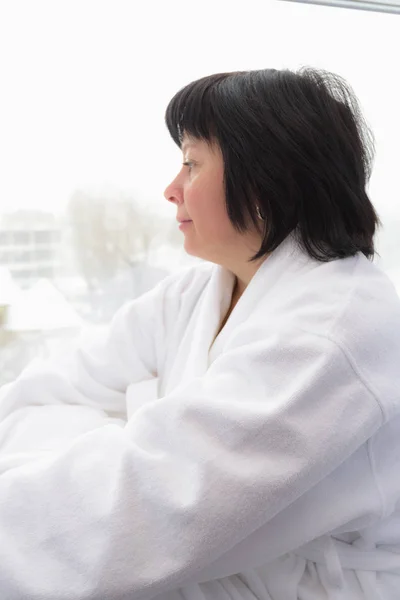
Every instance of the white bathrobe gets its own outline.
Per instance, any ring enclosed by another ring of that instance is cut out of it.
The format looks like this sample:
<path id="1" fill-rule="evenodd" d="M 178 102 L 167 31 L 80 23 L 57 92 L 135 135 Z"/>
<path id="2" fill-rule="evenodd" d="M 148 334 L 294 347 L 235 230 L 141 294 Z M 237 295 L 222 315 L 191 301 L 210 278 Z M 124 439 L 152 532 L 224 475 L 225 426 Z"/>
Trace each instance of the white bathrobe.
<path id="1" fill-rule="evenodd" d="M 0 598 L 6 600 L 238 600 L 400 600 L 400 301 L 388 277 L 362 255 L 323 264 L 309 258 L 290 235 L 257 271 L 219 335 L 214 339 L 230 302 L 234 278 L 228 270 L 206 262 L 165 278 L 158 286 L 119 310 L 103 339 L 85 338 L 72 354 L 41 364 L 33 364 L 13 383 L 0 390 Z"/>

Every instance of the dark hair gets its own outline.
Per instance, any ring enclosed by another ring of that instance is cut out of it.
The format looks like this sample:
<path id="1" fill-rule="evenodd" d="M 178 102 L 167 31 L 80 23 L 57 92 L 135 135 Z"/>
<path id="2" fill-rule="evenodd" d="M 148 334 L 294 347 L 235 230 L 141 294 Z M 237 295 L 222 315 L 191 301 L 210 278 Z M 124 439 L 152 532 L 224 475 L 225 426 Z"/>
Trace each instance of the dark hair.
<path id="1" fill-rule="evenodd" d="M 201 78 L 187 85 L 175 94 L 166 108 L 165 122 L 174 141 L 180 148 L 184 134 L 207 142 L 211 148 L 216 142 L 221 150 L 224 162 L 224 179 L 227 213 L 236 231 L 245 232 L 251 222 L 257 227 L 263 226 L 263 239 L 259 250 L 249 261 L 254 261 L 271 252 L 294 230 L 309 255 L 322 262 L 351 256 L 360 251 L 369 258 L 374 258 L 374 235 L 380 220 L 366 192 L 374 153 L 373 135 L 363 118 L 358 102 L 350 86 L 340 76 L 323 70 L 304 67 L 298 71 L 269 69 L 220 73 Z M 265 218 L 261 222 L 257 210 Z"/>

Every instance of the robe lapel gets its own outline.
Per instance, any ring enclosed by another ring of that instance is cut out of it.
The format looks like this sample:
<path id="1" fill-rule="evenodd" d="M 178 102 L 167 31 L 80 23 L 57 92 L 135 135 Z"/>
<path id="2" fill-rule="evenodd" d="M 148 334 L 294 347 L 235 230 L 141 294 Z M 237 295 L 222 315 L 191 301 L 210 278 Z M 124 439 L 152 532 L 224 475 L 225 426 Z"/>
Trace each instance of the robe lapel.
<path id="1" fill-rule="evenodd" d="M 190 320 L 179 345 L 173 366 L 168 376 L 165 393 L 169 392 L 181 385 L 185 385 L 188 381 L 203 376 L 208 367 L 208 354 L 210 346 L 217 332 L 222 319 L 229 305 L 235 279 L 234 274 L 216 264 L 212 270 L 211 276 Z"/>
<path id="2" fill-rule="evenodd" d="M 235 329 L 247 320 L 255 315 L 256 311 L 260 310 L 260 319 L 268 317 L 268 304 L 273 296 L 279 294 L 283 281 L 292 276 L 300 269 L 301 265 L 309 262 L 308 258 L 297 245 L 290 235 L 260 266 L 237 303 L 225 325 L 213 344 L 218 345 L 218 352 L 223 350 L 225 344 Z"/>
<path id="3" fill-rule="evenodd" d="M 209 366 L 209 352 L 224 316 L 229 307 L 235 281 L 235 277 L 232 272 L 219 265 L 215 265 L 212 271 L 211 277 L 196 307 L 195 312 L 182 337 L 176 354 L 176 358 L 169 374 L 163 392 L 167 393 L 180 386 L 198 377 L 203 377 Z M 299 267 L 299 257 L 304 262 L 304 256 L 289 236 L 262 264 L 252 279 L 236 305 L 223 329 L 215 341 L 222 348 L 236 328 L 254 315 L 260 304 L 264 305 L 272 291 L 279 293 L 279 285 L 280 280 L 292 275 Z M 266 305 L 264 311 L 269 311 Z"/>

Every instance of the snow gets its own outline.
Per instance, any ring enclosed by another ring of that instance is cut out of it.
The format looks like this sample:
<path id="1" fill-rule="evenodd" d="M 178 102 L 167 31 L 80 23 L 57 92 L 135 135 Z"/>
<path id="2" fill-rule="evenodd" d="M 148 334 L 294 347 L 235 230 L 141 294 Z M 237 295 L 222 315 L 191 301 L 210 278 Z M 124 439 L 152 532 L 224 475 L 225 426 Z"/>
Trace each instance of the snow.
<path id="1" fill-rule="evenodd" d="M 28 290 L 20 292 L 10 306 L 8 319 L 4 329 L 15 332 L 39 331 L 46 331 L 62 329 L 80 329 L 84 323 L 77 313 L 60 292 L 53 286 L 51 282 L 45 279 L 40 279 L 33 287 Z"/>

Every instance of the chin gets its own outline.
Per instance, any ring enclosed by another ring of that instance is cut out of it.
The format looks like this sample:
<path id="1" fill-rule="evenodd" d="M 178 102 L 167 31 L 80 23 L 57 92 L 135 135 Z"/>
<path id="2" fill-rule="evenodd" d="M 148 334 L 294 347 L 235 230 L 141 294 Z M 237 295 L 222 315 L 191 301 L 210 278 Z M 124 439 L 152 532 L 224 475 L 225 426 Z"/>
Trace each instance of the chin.
<path id="1" fill-rule="evenodd" d="M 189 242 L 185 239 L 183 246 L 184 249 L 186 253 L 187 254 L 194 257 L 204 260 L 209 260 L 204 254 L 204 253 L 195 248 L 194 245 Z"/>
<path id="2" fill-rule="evenodd" d="M 221 264 L 220 260 L 218 260 L 217 256 L 210 253 L 207 253 L 198 249 L 192 248 L 194 247 L 189 244 L 184 244 L 184 249 L 186 253 L 187 254 L 201 260 L 211 262 L 217 264 Z"/>

